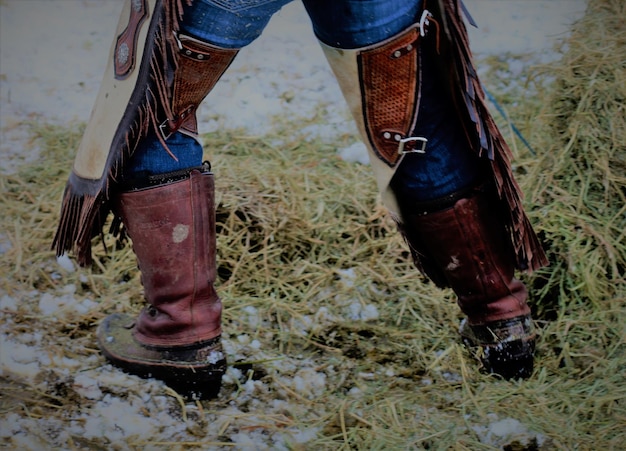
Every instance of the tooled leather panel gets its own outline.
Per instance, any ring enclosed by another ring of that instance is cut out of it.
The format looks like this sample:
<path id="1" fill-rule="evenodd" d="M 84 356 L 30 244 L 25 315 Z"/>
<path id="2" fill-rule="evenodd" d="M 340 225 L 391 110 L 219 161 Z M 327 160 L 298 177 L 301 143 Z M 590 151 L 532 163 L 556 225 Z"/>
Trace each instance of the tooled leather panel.
<path id="1" fill-rule="evenodd" d="M 414 127 L 414 123 L 417 110 L 419 79 L 419 56 L 417 45 L 420 31 L 416 28 L 411 28 L 401 35 L 379 46 L 365 50 L 358 55 L 358 61 L 361 87 L 364 121 L 368 136 L 374 150 L 382 160 L 393 168 L 400 157 L 398 150 L 399 140 L 408 136 Z"/>
<path id="2" fill-rule="evenodd" d="M 118 36 L 115 47 L 114 56 L 114 66 L 115 78 L 122 80 L 128 77 L 134 68 L 136 59 L 137 47 L 137 40 L 141 26 L 148 16 L 148 6 L 146 0 L 131 0 L 130 5 L 129 23 L 123 32 Z"/>
<path id="3" fill-rule="evenodd" d="M 173 116 L 168 123 L 171 132 L 183 128 L 195 134 L 197 130 L 195 111 L 198 106 L 215 85 L 219 79 L 231 63 L 238 52 L 236 49 L 223 49 L 206 44 L 189 37 L 179 35 L 180 49 L 177 71 L 175 77 L 172 104 L 172 110 Z"/>

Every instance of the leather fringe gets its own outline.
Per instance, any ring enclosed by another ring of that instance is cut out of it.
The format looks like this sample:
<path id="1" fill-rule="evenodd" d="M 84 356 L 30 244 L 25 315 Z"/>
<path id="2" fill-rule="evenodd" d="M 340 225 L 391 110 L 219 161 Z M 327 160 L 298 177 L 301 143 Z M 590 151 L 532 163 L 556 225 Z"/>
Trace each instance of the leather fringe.
<path id="1" fill-rule="evenodd" d="M 72 173 L 65 188 L 61 208 L 59 224 L 51 247 L 58 256 L 70 251 L 76 255 L 77 261 L 82 267 L 92 263 L 92 238 L 101 234 L 111 209 L 111 196 L 121 175 L 125 164 L 131 157 L 139 141 L 152 130 L 159 136 L 159 118 L 167 117 L 173 86 L 167 74 L 176 69 L 177 44 L 173 38 L 173 32 L 178 31 L 183 15 L 184 2 L 190 4 L 192 0 L 160 0 L 156 4 L 150 26 L 149 38 L 154 38 L 151 46 L 146 45 L 145 51 L 151 50 L 151 54 L 145 57 L 137 70 L 141 71 L 132 99 L 137 106 L 132 110 L 127 110 L 119 125 L 107 158 L 105 176 L 97 180 L 84 180 Z M 142 86 L 144 80 L 148 82 Z"/>
<path id="2" fill-rule="evenodd" d="M 467 137 L 473 149 L 481 156 L 485 156 L 490 159 L 493 173 L 493 177 L 499 198 L 502 202 L 502 209 L 517 259 L 517 268 L 523 270 L 534 271 L 548 264 L 548 260 L 523 208 L 521 191 L 514 177 L 511 166 L 512 153 L 504 139 L 488 109 L 483 89 L 474 66 L 466 28 L 463 19 L 463 8 L 460 0 L 435 0 L 436 5 L 429 5 L 439 9 L 435 16 L 442 19 L 443 30 L 447 38 L 442 40 L 442 51 L 449 52 L 453 64 L 448 69 L 457 106 L 464 121 Z"/>

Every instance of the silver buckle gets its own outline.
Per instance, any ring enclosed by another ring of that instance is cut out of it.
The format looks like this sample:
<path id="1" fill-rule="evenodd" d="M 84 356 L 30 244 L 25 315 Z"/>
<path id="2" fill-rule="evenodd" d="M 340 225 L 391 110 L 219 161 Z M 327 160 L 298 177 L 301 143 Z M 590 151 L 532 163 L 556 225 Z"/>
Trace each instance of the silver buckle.
<path id="1" fill-rule="evenodd" d="M 166 119 L 158 126 L 160 132 L 163 139 L 166 141 L 172 136 L 173 132 L 170 131 L 168 123 L 169 121 L 170 120 Z"/>
<path id="2" fill-rule="evenodd" d="M 400 139 L 398 149 L 398 154 L 416 153 L 420 153 L 422 154 L 426 153 L 425 149 L 428 140 L 423 137 L 409 137 Z M 404 150 L 405 144 L 409 142 L 415 142 L 418 141 L 422 143 L 421 147 L 413 150 Z"/>
<path id="3" fill-rule="evenodd" d="M 427 28 L 431 22 L 428 20 L 434 16 L 428 10 L 424 9 L 421 16 L 419 23 L 419 27 L 420 35 L 421 37 L 425 37 L 427 33 Z"/>

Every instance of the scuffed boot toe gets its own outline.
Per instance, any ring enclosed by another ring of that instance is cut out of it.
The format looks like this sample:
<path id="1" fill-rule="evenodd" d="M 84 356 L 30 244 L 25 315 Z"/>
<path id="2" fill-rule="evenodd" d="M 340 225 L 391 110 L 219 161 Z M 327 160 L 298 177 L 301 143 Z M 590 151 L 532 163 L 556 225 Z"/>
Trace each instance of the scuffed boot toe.
<path id="1" fill-rule="evenodd" d="M 163 381 L 170 387 L 188 399 L 208 399 L 216 397 L 221 387 L 221 381 L 226 368 L 226 360 L 219 337 L 206 341 L 184 346 L 148 346 L 140 343 L 133 337 L 133 332 L 135 320 L 130 316 L 122 314 L 113 314 L 104 319 L 97 331 L 97 338 L 100 349 L 106 358 L 114 365 L 131 374 L 146 378 L 152 377 Z"/>

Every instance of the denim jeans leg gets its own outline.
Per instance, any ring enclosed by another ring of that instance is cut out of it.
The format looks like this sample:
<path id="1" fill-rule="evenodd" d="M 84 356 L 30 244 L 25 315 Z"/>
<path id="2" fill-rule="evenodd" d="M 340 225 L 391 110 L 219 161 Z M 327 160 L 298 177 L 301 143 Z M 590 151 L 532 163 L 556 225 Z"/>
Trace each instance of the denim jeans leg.
<path id="1" fill-rule="evenodd" d="M 320 41 L 332 47 L 347 49 L 351 49 L 363 47 L 380 42 L 398 33 L 412 24 L 418 19 L 422 6 L 422 0 L 302 0 L 312 22 L 314 32 Z"/>
<path id="2" fill-rule="evenodd" d="M 185 13 L 181 29 L 191 35 L 222 48 L 241 48 L 249 44 L 259 37 L 273 15 L 292 0 L 196 0 L 191 5 L 186 7 Z"/>

